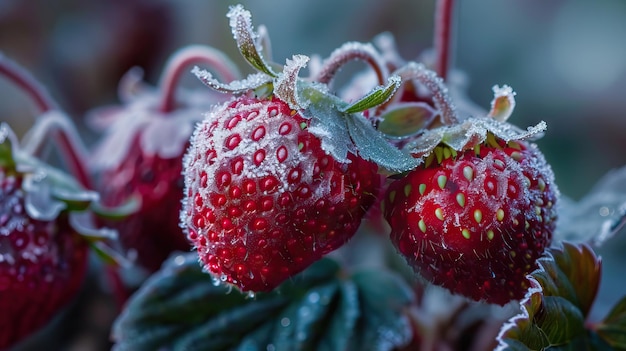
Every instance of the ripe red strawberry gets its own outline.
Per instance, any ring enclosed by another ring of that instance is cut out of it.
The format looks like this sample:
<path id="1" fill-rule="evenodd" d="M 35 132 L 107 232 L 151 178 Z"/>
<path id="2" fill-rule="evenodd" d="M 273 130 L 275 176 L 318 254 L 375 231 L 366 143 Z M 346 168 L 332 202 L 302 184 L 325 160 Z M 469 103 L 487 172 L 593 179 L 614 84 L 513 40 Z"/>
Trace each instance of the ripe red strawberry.
<path id="1" fill-rule="evenodd" d="M 222 281 L 235 285 L 243 291 L 269 291 L 291 276 L 301 271 L 324 255 L 340 247 L 353 236 L 360 224 L 362 217 L 373 202 L 380 182 L 376 164 L 364 160 L 352 154 L 348 156 L 350 163 L 340 163 L 322 149 L 320 139 L 306 130 L 310 122 L 278 98 L 260 99 L 243 96 L 215 108 L 197 128 L 192 138 L 192 145 L 185 158 L 186 197 L 182 214 L 182 225 L 187 228 L 189 239 L 193 242 L 206 269 Z"/>
<path id="2" fill-rule="evenodd" d="M 85 274 L 87 265 L 88 243 L 71 225 L 71 212 L 65 209 L 61 202 L 49 199 L 53 192 L 46 183 L 51 176 L 50 173 L 41 173 L 41 169 L 31 167 L 27 173 L 23 171 L 24 164 L 17 164 L 10 146 L 16 142 L 9 139 L 9 128 L 3 124 L 0 128 L 0 312 L 0 349 L 4 350 L 46 324 L 59 310 L 70 302 L 79 290 Z"/>
<path id="3" fill-rule="evenodd" d="M 550 168 L 535 145 L 524 141 L 506 143 L 489 135 L 486 142 L 474 148 L 456 153 L 443 143 L 436 148 L 425 164 L 390 184 L 385 199 L 385 216 L 391 227 L 391 238 L 395 246 L 413 268 L 429 281 L 475 300 L 481 300 L 502 305 L 513 299 L 521 299 L 529 285 L 524 277 L 536 268 L 536 260 L 550 243 L 555 224 L 557 191 Z"/>

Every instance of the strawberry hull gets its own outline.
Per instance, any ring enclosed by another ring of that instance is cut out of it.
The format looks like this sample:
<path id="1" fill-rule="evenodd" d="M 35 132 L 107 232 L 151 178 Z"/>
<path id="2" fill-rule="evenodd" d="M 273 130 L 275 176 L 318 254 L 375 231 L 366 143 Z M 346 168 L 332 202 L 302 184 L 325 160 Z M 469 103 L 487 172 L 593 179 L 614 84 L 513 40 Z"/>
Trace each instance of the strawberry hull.
<path id="1" fill-rule="evenodd" d="M 498 147 L 481 146 L 478 154 L 472 149 L 429 166 L 410 172 L 405 178 L 390 184 L 385 201 L 385 216 L 391 227 L 391 240 L 410 265 L 426 279 L 472 299 L 503 305 L 511 300 L 522 298 L 529 285 L 525 277 L 536 268 L 536 261 L 550 244 L 556 221 L 556 191 L 552 174 L 539 151 L 534 146 L 519 141 L 512 147 L 507 145 Z"/>
<path id="2" fill-rule="evenodd" d="M 326 254 L 340 247 L 353 236 L 367 210 L 373 203 L 380 184 L 376 165 L 351 155 L 349 163 L 340 163 L 321 149 L 320 140 L 308 131 L 308 122 L 279 99 L 261 100 L 243 97 L 215 109 L 198 128 L 192 139 L 192 146 L 185 158 L 186 194 L 182 216 L 183 226 L 187 228 L 190 241 L 196 246 L 201 262 L 217 279 L 234 285 L 245 291 L 270 291 L 289 277 L 301 271 Z"/>

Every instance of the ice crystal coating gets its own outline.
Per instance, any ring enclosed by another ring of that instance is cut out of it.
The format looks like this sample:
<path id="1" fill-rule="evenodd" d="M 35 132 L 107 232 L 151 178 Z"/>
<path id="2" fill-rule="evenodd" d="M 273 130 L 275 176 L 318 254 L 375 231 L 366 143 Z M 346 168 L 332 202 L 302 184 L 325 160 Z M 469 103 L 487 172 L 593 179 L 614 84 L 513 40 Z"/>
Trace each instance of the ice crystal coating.
<path id="1" fill-rule="evenodd" d="M 459 124 L 439 127 L 425 132 L 419 137 L 407 144 L 405 147 L 410 153 L 416 157 L 428 156 L 434 148 L 442 142 L 457 151 L 469 149 L 485 141 L 489 133 L 507 142 L 517 140 L 523 140 L 538 136 L 547 128 L 546 123 L 542 121 L 536 125 L 523 130 L 511 124 L 499 122 L 491 118 L 485 117 L 479 118 L 470 118 Z"/>
<path id="2" fill-rule="evenodd" d="M 260 87 L 273 81 L 272 77 L 264 73 L 260 72 L 252 74 L 241 80 L 235 80 L 229 83 L 222 83 L 215 79 L 209 71 L 201 69 L 198 67 L 194 67 L 191 72 L 197 76 L 203 84 L 217 91 L 234 94 L 242 94 Z"/>

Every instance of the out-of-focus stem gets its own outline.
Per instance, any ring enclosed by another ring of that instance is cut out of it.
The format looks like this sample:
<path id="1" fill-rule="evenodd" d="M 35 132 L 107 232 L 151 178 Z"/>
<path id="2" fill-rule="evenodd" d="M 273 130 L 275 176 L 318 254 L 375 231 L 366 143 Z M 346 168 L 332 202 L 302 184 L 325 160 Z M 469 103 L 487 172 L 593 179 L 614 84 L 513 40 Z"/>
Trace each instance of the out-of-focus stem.
<path id="1" fill-rule="evenodd" d="M 48 93 L 46 89 L 24 69 L 4 56 L 0 55 L 0 74 L 13 83 L 31 98 L 41 113 L 49 112 L 54 110 L 58 110 L 58 106 Z M 58 128 L 51 130 L 53 136 L 56 140 L 61 151 L 62 156 L 69 170 L 85 188 L 92 189 L 91 179 L 85 165 L 84 158 L 78 150 L 83 150 L 84 148 L 79 140 L 73 124 L 67 123 Z"/>
<path id="2" fill-rule="evenodd" d="M 438 76 L 445 80 L 450 66 L 451 47 L 453 20 L 452 18 L 454 10 L 454 0 L 437 0 L 436 6 L 435 17 L 434 43 L 436 54 L 436 72 Z"/>
<path id="3" fill-rule="evenodd" d="M 209 69 L 214 71 L 223 79 L 227 81 L 231 81 L 239 78 L 239 72 L 235 65 L 225 54 L 218 50 L 207 46 L 193 45 L 181 49 L 172 55 L 166 64 L 160 81 L 159 86 L 162 91 L 162 99 L 159 111 L 165 113 L 170 112 L 176 108 L 175 93 L 178 81 L 183 73 L 187 73 L 186 68 L 195 64 L 204 64 L 209 66 Z"/>

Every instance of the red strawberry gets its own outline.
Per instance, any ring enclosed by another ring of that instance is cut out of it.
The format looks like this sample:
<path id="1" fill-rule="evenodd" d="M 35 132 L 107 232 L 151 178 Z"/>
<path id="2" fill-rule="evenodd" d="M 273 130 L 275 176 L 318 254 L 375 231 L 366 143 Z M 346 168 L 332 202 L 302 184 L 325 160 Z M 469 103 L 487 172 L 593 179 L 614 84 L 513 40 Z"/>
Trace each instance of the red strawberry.
<path id="1" fill-rule="evenodd" d="M 56 176 L 49 170 L 44 170 L 37 166 L 17 163 L 13 148 L 16 143 L 14 136 L 4 123 L 0 127 L 0 312 L 0 350 L 9 347 L 44 325 L 63 307 L 71 301 L 79 290 L 86 272 L 88 248 L 87 240 L 80 236 L 72 225 L 77 218 L 73 218 L 74 212 L 67 209 L 68 205 L 58 200 L 59 193 L 52 188 L 51 179 Z M 77 193 L 78 197 L 88 202 L 92 193 L 85 193 L 86 197 Z M 64 186 L 63 192 L 70 190 Z"/>
<path id="2" fill-rule="evenodd" d="M 443 143 L 437 146 L 423 165 L 390 184 L 385 199 L 385 216 L 391 227 L 391 238 L 395 246 L 413 268 L 429 281 L 470 298 L 503 305 L 512 299 L 521 299 L 529 285 L 524 277 L 536 268 L 536 260 L 550 243 L 555 224 L 557 191 L 551 171 L 536 145 L 523 141 L 505 143 L 489 134 L 486 142 L 468 150 L 457 153 Z"/>
<path id="3" fill-rule="evenodd" d="M 291 276 L 301 271 L 324 255 L 340 247 L 353 236 L 360 224 L 362 217 L 373 202 L 380 182 L 376 165 L 351 154 L 347 157 L 351 163 L 340 163 L 322 149 L 320 139 L 306 130 L 310 122 L 278 98 L 260 99 L 243 96 L 215 108 L 197 128 L 192 138 L 192 144 L 185 159 L 186 197 L 182 214 L 182 225 L 188 229 L 188 237 L 193 242 L 206 269 L 223 281 L 234 285 L 245 291 L 269 291 Z"/>

